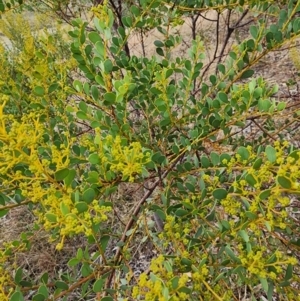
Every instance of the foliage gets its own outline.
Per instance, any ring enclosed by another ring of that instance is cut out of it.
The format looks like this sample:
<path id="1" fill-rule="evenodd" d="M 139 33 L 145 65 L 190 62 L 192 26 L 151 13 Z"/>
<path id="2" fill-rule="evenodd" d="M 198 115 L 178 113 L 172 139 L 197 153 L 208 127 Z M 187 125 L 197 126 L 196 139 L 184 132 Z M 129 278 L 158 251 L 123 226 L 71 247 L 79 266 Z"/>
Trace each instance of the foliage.
<path id="1" fill-rule="evenodd" d="M 106 1 L 92 8 L 92 23 L 78 18 L 72 20 L 73 29 L 68 32 L 71 42 L 66 37 L 65 28 L 58 25 L 56 30 L 47 30 L 41 35 L 28 25 L 21 33 L 10 30 L 15 52 L 2 48 L 0 59 L 2 75 L 0 85 L 0 216 L 3 217 L 20 206 L 27 206 L 36 216 L 35 232 L 46 231 L 58 251 L 62 251 L 71 237 L 86 237 L 86 249 L 79 248 L 62 272 L 32 278 L 12 260 L 18 253 L 30 251 L 32 233 L 22 233 L 19 240 L 3 242 L 0 251 L 0 300 L 24 300 L 33 292 L 32 300 L 65 300 L 69 298 L 104 300 L 241 300 L 241 293 L 254 301 L 263 295 L 270 301 L 275 295 L 281 300 L 299 300 L 299 231 L 297 215 L 292 211 L 300 192 L 300 152 L 295 144 L 299 119 L 297 104 L 275 98 L 279 86 L 270 86 L 263 78 L 255 76 L 255 65 L 271 52 L 295 43 L 300 31 L 300 1 L 290 1 L 286 5 L 265 1 L 182 1 L 175 3 L 141 0 L 127 6 L 116 31 L 117 12 L 113 2 Z M 173 29 L 187 17 L 213 10 L 218 15 L 217 24 L 221 26 L 221 14 L 233 14 L 236 20 L 241 20 L 249 13 L 251 20 L 249 34 L 239 43 L 227 44 L 232 35 L 228 24 L 228 38 L 223 47 L 217 44 L 213 58 L 209 62 L 205 56 L 205 44 L 199 36 L 194 38 L 184 58 L 175 54 L 182 39 Z M 155 27 L 163 37 L 155 41 L 156 55 L 152 57 L 129 55 L 127 42 L 134 32 L 147 31 Z M 144 194 L 134 204 L 132 209 L 118 214 L 121 201 L 115 196 L 123 184 L 143 187 Z M 156 249 L 148 270 L 136 277 L 131 263 L 140 245 L 147 242 Z M 164 222 L 164 230 L 159 234 L 148 227 L 147 214 L 150 210 Z M 249 126 L 255 126 L 255 134 L 245 132 Z M 0 0 L 0 12 L 7 9 Z"/>

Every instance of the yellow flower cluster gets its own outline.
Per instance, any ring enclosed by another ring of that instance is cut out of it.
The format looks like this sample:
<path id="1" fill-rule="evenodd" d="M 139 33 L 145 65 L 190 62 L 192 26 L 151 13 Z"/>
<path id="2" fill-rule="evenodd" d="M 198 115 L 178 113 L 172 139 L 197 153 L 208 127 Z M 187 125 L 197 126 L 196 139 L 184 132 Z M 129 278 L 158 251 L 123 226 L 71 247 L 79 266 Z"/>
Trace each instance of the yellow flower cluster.
<path id="1" fill-rule="evenodd" d="M 0 264 L 0 300 L 7 301 L 10 299 L 10 293 L 11 293 L 13 289 L 11 287 L 11 291 L 7 290 L 7 288 L 12 280 L 10 275 Z"/>
<path id="2" fill-rule="evenodd" d="M 0 152 L 0 175 L 4 175 L 12 178 L 12 181 L 18 179 L 20 172 L 13 172 L 11 169 L 18 164 L 22 163 L 28 165 L 28 169 L 32 172 L 36 173 L 37 176 L 42 176 L 44 168 L 38 158 L 37 147 L 41 139 L 44 132 L 44 126 L 40 123 L 39 123 L 37 115 L 33 112 L 23 116 L 20 123 L 12 117 L 13 116 L 4 114 L 3 110 L 6 103 L 4 101 L 0 107 L 0 142 L 2 142 L 2 146 Z"/>
<path id="3" fill-rule="evenodd" d="M 104 0 L 102 4 L 100 4 L 97 6 L 92 7 L 91 12 L 93 12 L 97 18 L 103 22 L 106 26 L 109 26 L 109 22 L 110 22 L 109 16 L 107 10 L 108 1 L 106 0 Z"/>
<path id="4" fill-rule="evenodd" d="M 51 161 L 56 164 L 56 169 L 59 170 L 60 170 L 69 166 L 70 160 L 69 158 L 71 153 L 70 144 L 68 143 L 67 145 L 61 144 L 59 149 L 54 145 L 51 146 Z"/>
<path id="5" fill-rule="evenodd" d="M 150 161 L 150 152 L 144 153 L 141 144 L 138 142 L 132 142 L 127 146 L 125 141 L 122 141 L 121 137 L 119 136 L 114 137 L 109 135 L 103 139 L 97 139 L 99 145 L 98 150 L 98 154 L 101 160 L 101 166 L 107 166 L 113 173 L 121 173 L 123 180 L 129 180 L 129 182 L 134 182 L 135 176 L 142 173 L 144 165 Z M 103 173 L 105 174 L 105 170 Z"/>
<path id="6" fill-rule="evenodd" d="M 21 252 L 25 250 L 25 245 L 21 243 L 22 244 L 14 245 L 14 244 L 10 242 L 5 242 L 7 243 L 3 243 L 3 247 L 0 248 L 0 300 L 2 301 L 6 301 L 10 300 L 10 297 L 13 292 L 14 288 L 14 282 L 12 276 L 12 271 L 7 269 L 6 265 L 9 261 L 9 260 L 13 255 L 14 252 Z M 12 267 L 15 268 L 15 266 Z"/>
<path id="7" fill-rule="evenodd" d="M 120 172 L 123 176 L 123 178 L 129 178 L 129 181 L 132 182 L 134 181 L 134 174 L 142 174 L 142 168 L 145 163 L 145 155 L 143 154 L 141 144 L 138 142 L 133 142 L 128 146 L 122 146 L 121 139 L 118 135 L 114 141 L 112 150 L 111 151 L 111 165 L 110 169 L 115 172 Z"/>
<path id="8" fill-rule="evenodd" d="M 252 274 L 257 275 L 258 277 L 266 279 L 266 278 L 275 279 L 277 278 L 277 273 L 282 273 L 282 269 L 283 265 L 287 265 L 289 264 L 293 265 L 293 266 L 297 264 L 297 259 L 293 257 L 289 257 L 283 254 L 278 250 L 271 256 L 266 253 L 266 248 L 259 248 L 261 249 L 251 251 L 240 255 L 239 257 L 243 266 Z M 270 258 L 275 256 L 276 260 L 274 261 L 270 261 Z M 272 270 L 276 269 L 276 273 Z M 271 271 L 268 270 L 272 267 Z"/>
<path id="9" fill-rule="evenodd" d="M 180 290 L 186 286 L 190 280 L 189 274 L 181 274 L 177 281 L 175 288 L 174 286 L 174 274 L 170 271 L 168 272 L 165 265 L 166 264 L 164 256 L 160 255 L 159 257 L 155 258 L 151 262 L 150 269 L 152 273 L 151 273 L 149 277 L 146 273 L 142 273 L 139 278 L 138 285 L 134 287 L 133 286 L 132 295 L 133 298 L 137 299 L 141 296 L 145 300 L 151 301 L 153 300 L 166 301 L 171 299 L 175 301 L 182 301 L 189 300 L 189 295 Z"/>
<path id="10" fill-rule="evenodd" d="M 234 189 L 234 193 L 229 193 L 226 198 L 221 200 L 221 204 L 224 208 L 225 212 L 229 214 L 244 217 L 245 213 L 241 209 L 243 205 L 243 200 L 249 201 L 249 208 L 246 209 L 258 217 L 250 222 L 249 227 L 258 234 L 261 227 L 264 228 L 266 222 L 270 228 L 279 227 L 285 230 L 287 213 L 285 208 L 290 204 L 290 199 L 286 195 L 287 192 L 291 192 L 300 191 L 300 186 L 298 182 L 300 175 L 300 160 L 295 160 L 296 155 L 300 156 L 300 153 L 293 156 L 286 156 L 286 150 L 289 145 L 288 142 L 282 142 L 276 141 L 274 145 L 275 152 L 274 159 L 269 160 L 263 157 L 259 168 L 254 167 L 253 162 L 256 156 L 252 149 L 248 146 L 249 156 L 247 162 L 241 159 L 240 155 L 235 156 L 235 158 L 222 163 L 227 165 L 229 169 L 239 168 L 242 164 L 244 172 L 244 176 L 232 183 Z M 287 185 L 291 185 L 289 189 L 282 187 L 276 177 L 282 176 Z M 212 181 L 205 177 L 204 180 L 212 185 Z M 263 156 L 267 157 L 266 152 Z"/>
<path id="11" fill-rule="evenodd" d="M 87 236 L 93 235 L 92 226 L 108 220 L 107 213 L 111 211 L 111 207 L 101 206 L 99 205 L 99 201 L 93 200 L 90 204 L 86 204 L 86 210 L 80 213 L 76 207 L 77 203 L 72 201 L 70 195 L 66 194 L 60 195 L 53 185 L 52 187 L 48 188 L 44 198 L 41 203 L 45 210 L 45 212 L 41 212 L 40 210 L 36 210 L 35 213 L 39 218 L 39 222 L 44 224 L 45 229 L 49 231 L 54 228 L 59 229 L 59 234 L 61 238 L 61 242 L 55 247 L 59 250 L 63 248 L 63 243 L 66 236 L 70 236 L 78 234 L 84 234 Z"/>
<path id="12" fill-rule="evenodd" d="M 47 230 L 58 228 L 60 229 L 60 236 L 63 238 L 68 235 L 83 233 L 89 236 L 92 234 L 92 226 L 108 219 L 106 214 L 111 208 L 100 206 L 98 201 L 95 200 L 86 205 L 86 210 L 79 213 L 76 207 L 76 203 L 71 200 L 72 188 L 71 190 L 63 184 L 59 184 L 54 177 L 55 171 L 69 166 L 70 145 L 61 144 L 59 149 L 53 144 L 49 150 L 52 159 L 40 159 L 38 151 L 40 146 L 48 147 L 43 141 L 42 137 L 45 131 L 44 127 L 33 112 L 23 116 L 19 122 L 4 113 L 5 100 L 0 107 L 0 141 L 3 145 L 0 151 L 0 177 L 2 180 L 2 187 L 12 187 L 17 182 L 23 197 L 35 203 L 39 203 L 43 207 L 45 211 L 36 210 L 35 212 Z M 23 164 L 32 174 L 27 176 L 23 171 L 13 169 L 17 164 Z M 50 163 L 55 165 L 55 170 L 49 168 Z M 133 160 L 138 160 L 136 156 L 133 155 Z M 69 141 L 67 132 L 65 140 Z M 123 156 L 120 160 L 127 162 Z M 130 155 L 125 150 L 125 155 Z M 71 138 L 70 142 L 75 142 Z M 62 247 L 61 243 L 58 248 Z"/>

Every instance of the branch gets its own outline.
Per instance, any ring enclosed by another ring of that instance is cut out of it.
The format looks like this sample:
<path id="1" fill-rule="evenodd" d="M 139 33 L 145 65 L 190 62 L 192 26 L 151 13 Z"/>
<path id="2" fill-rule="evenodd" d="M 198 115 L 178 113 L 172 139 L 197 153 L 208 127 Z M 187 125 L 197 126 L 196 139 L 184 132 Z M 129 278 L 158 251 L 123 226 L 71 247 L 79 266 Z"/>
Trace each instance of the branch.
<path id="1" fill-rule="evenodd" d="M 140 212 L 141 208 L 145 202 L 151 195 L 156 188 L 158 187 L 161 182 L 162 179 L 166 178 L 170 171 L 175 167 L 179 160 L 183 157 L 185 153 L 184 153 L 182 154 L 181 154 L 161 176 L 161 178 L 157 179 L 144 195 L 142 198 L 135 207 L 132 216 L 128 222 L 124 230 L 120 241 L 121 243 L 125 243 L 127 238 L 127 237 L 126 233 L 131 229 L 133 225 L 136 220 L 136 218 Z M 114 260 L 114 265 L 118 267 L 121 256 L 121 247 L 119 247 L 115 255 Z M 113 270 L 106 282 L 105 288 L 106 287 L 107 288 L 111 286 L 112 278 L 113 280 L 115 270 Z"/>

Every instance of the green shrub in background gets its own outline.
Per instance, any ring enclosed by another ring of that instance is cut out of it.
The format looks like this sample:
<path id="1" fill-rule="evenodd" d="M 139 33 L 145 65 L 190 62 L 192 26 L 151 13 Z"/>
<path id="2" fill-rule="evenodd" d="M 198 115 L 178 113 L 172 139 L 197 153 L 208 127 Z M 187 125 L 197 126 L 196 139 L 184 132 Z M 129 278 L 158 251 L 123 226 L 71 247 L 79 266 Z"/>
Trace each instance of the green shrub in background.
<path id="1" fill-rule="evenodd" d="M 63 250 L 69 237 L 87 237 L 86 249 L 79 248 L 75 257 L 69 259 L 64 271 L 31 279 L 13 260 L 15 254 L 28 251 L 31 247 L 30 238 L 35 233 L 22 233 L 19 240 L 3 242 L 0 257 L 0 300 L 74 300 L 74 291 L 79 292 L 78 300 L 223 300 L 258 300 L 262 295 L 268 300 L 299 300 L 299 240 L 298 219 L 292 208 L 299 194 L 300 152 L 295 145 L 297 131 L 289 130 L 300 124 L 297 105 L 277 100 L 278 87 L 268 85 L 263 78 L 255 76 L 253 66 L 269 53 L 295 41 L 299 36 L 300 20 L 296 15 L 300 8 L 300 1 L 291 1 L 284 6 L 269 1 L 208 1 L 168 3 L 157 0 L 141 0 L 131 5 L 118 30 L 114 29 L 116 18 L 112 4 L 105 2 L 91 9 L 94 16 L 92 24 L 77 18 L 72 21 L 70 53 L 58 46 L 67 42 L 63 37 L 49 32 L 39 38 L 30 33 L 17 53 L 0 52 L 3 75 L 0 87 L 0 179 L 0 215 L 4 216 L 19 206 L 28 206 L 36 216 L 35 231 L 46 230 L 58 251 Z M 208 67 L 205 62 L 204 43 L 199 37 L 195 38 L 185 57 L 178 57 L 175 50 L 182 38 L 172 32 L 172 19 L 177 24 L 187 14 L 191 15 L 211 10 L 219 13 L 254 14 L 249 37 L 231 48 L 226 59 Z M 131 33 L 147 27 L 157 27 L 164 38 L 155 42 L 157 56 L 128 56 L 125 46 Z M 156 250 L 148 270 L 137 278 L 129 264 L 142 240 L 153 239 Z M 116 198 L 116 193 L 123 184 L 144 187 L 144 194 L 135 203 L 130 213 L 124 212 L 120 222 L 116 210 L 122 200 Z M 165 223 L 160 234 L 150 231 L 144 218 L 149 210 Z M 252 122 L 259 131 L 254 138 L 240 132 Z M 263 17 L 269 14 L 275 17 L 271 25 Z M 146 235 L 140 238 L 140 228 Z"/>

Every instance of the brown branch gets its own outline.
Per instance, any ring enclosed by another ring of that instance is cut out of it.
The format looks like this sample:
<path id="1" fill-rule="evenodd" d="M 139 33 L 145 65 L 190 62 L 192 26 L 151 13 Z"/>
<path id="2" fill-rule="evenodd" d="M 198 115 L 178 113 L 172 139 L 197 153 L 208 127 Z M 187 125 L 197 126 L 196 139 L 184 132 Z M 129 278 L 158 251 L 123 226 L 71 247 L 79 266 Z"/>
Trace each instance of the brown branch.
<path id="1" fill-rule="evenodd" d="M 227 34 L 224 42 L 220 53 L 218 62 L 216 63 L 218 64 L 220 63 L 224 53 L 229 40 L 232 34 L 237 27 L 238 29 L 238 27 L 240 23 L 247 14 L 249 10 L 250 9 L 246 9 L 241 16 L 237 22 L 231 27 L 230 24 L 230 14 L 231 10 L 229 10 L 227 17 L 226 26 L 227 24 Z"/>
<path id="2" fill-rule="evenodd" d="M 275 141 L 278 139 L 275 138 L 271 135 L 262 127 L 260 125 L 256 120 L 252 120 L 253 124 L 254 122 L 256 126 L 262 131 L 270 138 Z"/>
<path id="3" fill-rule="evenodd" d="M 66 290 L 57 295 L 52 299 L 55 300 L 56 300 L 70 292 L 74 291 L 75 289 L 79 287 L 84 283 L 85 283 L 90 280 L 94 278 L 95 278 L 96 271 L 90 275 L 81 279 L 73 285 L 71 286 Z M 106 269 L 99 274 L 102 275 L 108 272 L 111 268 L 108 268 Z"/>
<path id="4" fill-rule="evenodd" d="M 156 188 L 160 185 L 162 179 L 166 178 L 170 171 L 175 167 L 179 160 L 183 157 L 185 153 L 182 153 L 171 165 L 161 176 L 161 178 L 157 179 L 144 195 L 142 198 L 135 207 L 132 216 L 128 222 L 123 232 L 122 236 L 120 240 L 120 243 L 125 243 L 127 238 L 127 237 L 126 233 L 131 229 L 136 220 L 138 215 L 140 212 L 141 208 L 146 201 L 151 195 Z M 115 255 L 114 260 L 115 266 L 119 266 L 120 259 L 122 254 L 121 247 L 119 247 Z M 110 275 L 107 279 L 105 286 L 107 288 L 111 286 L 111 283 L 114 276 L 114 271 L 116 270 L 113 270 Z"/>
<path id="5" fill-rule="evenodd" d="M 210 67 L 216 59 L 217 57 L 217 53 L 219 46 L 219 35 L 220 17 L 220 12 L 217 12 L 216 29 L 216 44 L 214 53 L 213 57 L 207 65 L 204 70 L 202 74 L 201 75 L 200 81 L 201 83 L 205 75 L 209 69 Z M 228 11 L 231 12 L 231 10 Z"/>
<path id="6" fill-rule="evenodd" d="M 13 208 L 28 204 L 32 202 L 31 200 L 28 200 L 24 201 L 20 203 L 14 204 L 3 206 L 0 207 L 0 210 L 12 209 Z"/>

